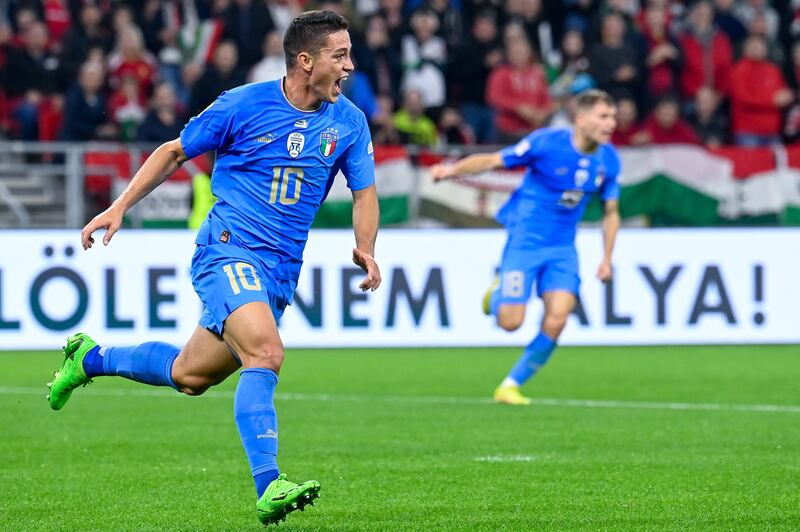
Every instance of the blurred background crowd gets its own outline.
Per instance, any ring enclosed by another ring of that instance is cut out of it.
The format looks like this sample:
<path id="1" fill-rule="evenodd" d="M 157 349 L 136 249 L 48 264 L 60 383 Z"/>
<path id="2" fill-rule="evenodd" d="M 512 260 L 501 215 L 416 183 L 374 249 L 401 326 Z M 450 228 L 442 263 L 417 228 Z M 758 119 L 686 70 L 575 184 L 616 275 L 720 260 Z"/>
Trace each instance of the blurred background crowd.
<path id="1" fill-rule="evenodd" d="M 0 137 L 28 140 L 111 140 L 159 142 L 177 137 L 186 119 L 204 109 L 222 91 L 246 83 L 280 78 L 285 72 L 281 37 L 292 17 L 306 9 L 328 9 L 342 13 L 351 21 L 355 72 L 346 83 L 345 94 L 368 115 L 376 144 L 440 145 L 512 142 L 539 126 L 569 124 L 571 95 L 593 86 L 610 92 L 619 102 L 619 128 L 613 140 L 620 145 L 683 143 L 708 145 L 764 146 L 800 139 L 800 0 L 701 0 L 691 3 L 669 0 L 312 0 L 307 3 L 288 0 L 0 0 Z"/>

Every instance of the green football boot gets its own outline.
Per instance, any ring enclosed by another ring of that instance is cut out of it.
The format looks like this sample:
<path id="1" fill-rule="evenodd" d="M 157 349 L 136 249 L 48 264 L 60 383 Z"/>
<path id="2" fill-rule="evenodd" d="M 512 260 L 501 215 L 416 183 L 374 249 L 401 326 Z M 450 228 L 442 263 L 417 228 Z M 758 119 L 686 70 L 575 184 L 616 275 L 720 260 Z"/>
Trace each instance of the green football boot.
<path id="1" fill-rule="evenodd" d="M 94 382 L 86 374 L 83 368 L 83 360 L 87 352 L 98 344 L 84 333 L 77 333 L 67 339 L 67 344 L 63 350 L 65 357 L 60 369 L 54 373 L 54 380 L 47 385 L 51 392 L 47 395 L 50 407 L 54 410 L 60 410 L 67 402 L 75 388 Z"/>
<path id="2" fill-rule="evenodd" d="M 493 281 L 485 293 L 483 297 L 482 304 L 482 310 L 485 315 L 491 315 L 491 298 L 494 292 L 498 289 L 500 282 L 499 276 L 495 276 Z"/>
<path id="3" fill-rule="evenodd" d="M 271 482 L 264 493 L 257 502 L 256 508 L 260 522 L 265 525 L 277 524 L 285 518 L 287 514 L 298 509 L 302 511 L 306 505 L 313 505 L 315 499 L 319 497 L 320 483 L 316 481 L 311 480 L 298 484 L 286 480 L 286 474 L 280 474 L 277 479 Z"/>

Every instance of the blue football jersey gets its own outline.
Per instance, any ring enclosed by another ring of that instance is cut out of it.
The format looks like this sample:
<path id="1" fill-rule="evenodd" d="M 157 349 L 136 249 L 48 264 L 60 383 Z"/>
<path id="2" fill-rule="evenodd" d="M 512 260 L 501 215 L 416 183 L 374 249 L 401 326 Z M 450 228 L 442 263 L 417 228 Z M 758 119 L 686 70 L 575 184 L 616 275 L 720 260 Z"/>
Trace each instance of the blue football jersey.
<path id="1" fill-rule="evenodd" d="M 573 245 L 577 226 L 592 195 L 598 193 L 603 201 L 618 199 L 619 193 L 617 178 L 621 166 L 616 150 L 610 145 L 601 145 L 593 154 L 582 153 L 572 143 L 572 129 L 543 128 L 530 134 L 516 144 L 500 151 L 506 168 L 523 166 L 527 167 L 522 184 L 518 187 L 498 213 L 497 220 L 509 230 L 509 247 L 520 249 Z"/>
<path id="2" fill-rule="evenodd" d="M 216 150 L 216 160 L 211 181 L 212 192 L 218 199 L 198 233 L 196 243 L 230 242 L 265 256 L 278 258 L 277 269 L 285 269 L 288 279 L 297 275 L 302 261 L 302 254 L 313 219 L 339 170 L 345 175 L 348 187 L 355 191 L 374 184 L 374 163 L 369 130 L 365 115 L 342 95 L 335 104 L 324 102 L 316 111 L 304 111 L 294 107 L 285 96 L 281 79 L 269 82 L 248 84 L 222 93 L 209 107 L 188 122 L 180 136 L 181 145 L 189 159 L 211 150 Z"/>

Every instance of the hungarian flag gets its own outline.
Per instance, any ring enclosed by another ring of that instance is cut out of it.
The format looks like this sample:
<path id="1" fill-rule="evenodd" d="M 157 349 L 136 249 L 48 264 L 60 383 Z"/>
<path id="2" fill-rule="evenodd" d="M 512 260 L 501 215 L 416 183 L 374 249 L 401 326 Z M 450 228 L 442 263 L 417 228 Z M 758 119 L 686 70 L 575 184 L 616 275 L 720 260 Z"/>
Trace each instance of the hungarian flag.
<path id="1" fill-rule="evenodd" d="M 641 219 L 646 226 L 699 226 L 776 225 L 800 225 L 800 147 L 784 147 L 751 149 L 732 147 L 710 150 L 698 146 L 682 145 L 660 145 L 647 147 L 618 149 L 622 162 L 620 209 L 623 219 Z M 473 223 L 486 225 L 521 181 L 523 172 L 519 170 L 500 170 L 434 185 L 430 179 L 423 180 L 421 192 L 423 204 L 434 204 L 439 207 L 432 212 L 448 212 L 471 218 Z M 602 208 L 596 199 L 587 209 L 585 220 L 592 222 L 602 219 Z"/>

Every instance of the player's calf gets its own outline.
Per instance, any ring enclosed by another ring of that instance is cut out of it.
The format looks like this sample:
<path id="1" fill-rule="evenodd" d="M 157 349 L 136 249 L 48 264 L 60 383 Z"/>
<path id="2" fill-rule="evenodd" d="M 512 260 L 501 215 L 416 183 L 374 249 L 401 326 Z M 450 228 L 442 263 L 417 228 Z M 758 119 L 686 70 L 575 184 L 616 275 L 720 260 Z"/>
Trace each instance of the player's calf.
<path id="1" fill-rule="evenodd" d="M 203 376 L 188 376 L 176 377 L 175 373 L 173 373 L 173 380 L 178 387 L 180 392 L 190 396 L 197 396 L 201 395 L 211 387 L 214 385 L 219 384 L 219 381 Z"/>
<path id="2" fill-rule="evenodd" d="M 239 368 L 239 364 L 233 357 L 223 362 L 218 362 L 215 367 L 209 367 L 207 360 L 199 360 L 190 353 L 183 352 L 175 361 L 172 367 L 172 379 L 180 392 L 190 396 L 200 396 L 211 387 L 221 383 Z"/>

